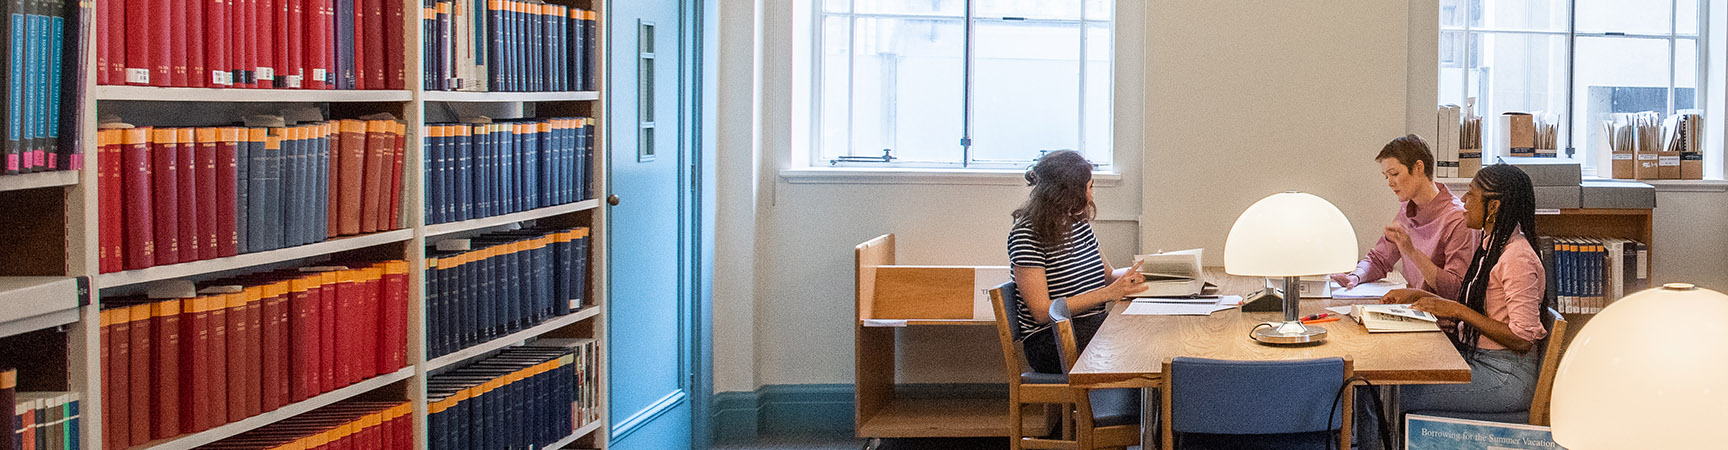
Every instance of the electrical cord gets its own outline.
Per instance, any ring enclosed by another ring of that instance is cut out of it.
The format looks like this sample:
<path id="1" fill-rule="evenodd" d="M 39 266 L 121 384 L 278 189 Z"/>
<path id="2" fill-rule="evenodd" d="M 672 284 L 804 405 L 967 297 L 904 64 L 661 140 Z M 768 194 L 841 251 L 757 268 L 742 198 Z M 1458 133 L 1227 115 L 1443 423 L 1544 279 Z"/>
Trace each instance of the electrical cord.
<path id="1" fill-rule="evenodd" d="M 1354 376 L 1345 380 L 1335 396 L 1333 404 L 1329 412 L 1327 424 L 1331 424 L 1337 413 L 1342 396 L 1346 389 L 1354 388 L 1353 382 L 1359 381 L 1367 387 L 1373 406 L 1377 410 L 1384 410 L 1384 405 L 1378 391 L 1373 383 L 1360 376 Z M 1391 437 L 1386 418 L 1376 414 L 1376 425 L 1381 442 L 1383 450 L 1392 450 Z M 1338 444 L 1336 435 L 1328 433 L 1328 448 L 1333 448 Z M 1350 413 L 1354 414 L 1354 405 L 1350 405 Z"/>

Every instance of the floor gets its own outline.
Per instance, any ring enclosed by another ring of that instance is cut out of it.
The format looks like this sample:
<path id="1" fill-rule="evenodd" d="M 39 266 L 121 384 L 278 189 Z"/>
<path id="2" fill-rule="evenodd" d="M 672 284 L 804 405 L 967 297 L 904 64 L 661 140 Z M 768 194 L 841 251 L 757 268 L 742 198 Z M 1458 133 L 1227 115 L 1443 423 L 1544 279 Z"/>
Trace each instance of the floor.
<path id="1" fill-rule="evenodd" d="M 765 437 L 753 443 L 716 445 L 711 449 L 718 450 L 862 450 L 867 440 L 854 439 L 849 432 L 843 434 L 804 434 L 798 435 Z M 983 439 L 884 439 L 878 450 L 987 450 L 1008 449 L 1006 438 L 985 438 Z"/>

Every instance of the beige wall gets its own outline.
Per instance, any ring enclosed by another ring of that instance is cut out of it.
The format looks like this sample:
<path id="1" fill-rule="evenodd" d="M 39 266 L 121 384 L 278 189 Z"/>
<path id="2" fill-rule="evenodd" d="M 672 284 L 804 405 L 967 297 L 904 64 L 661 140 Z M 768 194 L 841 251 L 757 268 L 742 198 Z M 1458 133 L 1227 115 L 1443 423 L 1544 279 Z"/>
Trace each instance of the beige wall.
<path id="1" fill-rule="evenodd" d="M 1218 264 L 1226 232 L 1240 210 L 1265 195 L 1294 188 L 1334 201 L 1355 224 L 1362 248 L 1370 247 L 1395 204 L 1370 157 L 1389 138 L 1409 132 L 1432 133 L 1435 1 L 1338 3 L 1325 1 L 1240 2 L 1165 0 L 1119 3 L 1116 161 L 1122 182 L 1099 189 L 1100 239 L 1110 260 L 1121 261 L 1140 249 L 1208 247 L 1209 263 Z M 1024 198 L 1026 190 L 1012 176 L 982 183 L 948 181 L 921 184 L 807 183 L 780 176 L 794 152 L 806 152 L 790 139 L 790 0 L 721 2 L 718 218 L 714 305 L 715 391 L 749 391 L 766 384 L 852 383 L 852 245 L 882 233 L 897 233 L 900 262 L 934 264 L 1004 264 L 1008 212 Z M 1654 247 L 1658 280 L 1694 280 L 1708 287 L 1728 288 L 1728 195 L 1711 186 L 1703 192 L 1662 192 Z M 989 329 L 912 331 L 901 380 L 915 382 L 991 381 L 999 377 L 999 353 Z"/>

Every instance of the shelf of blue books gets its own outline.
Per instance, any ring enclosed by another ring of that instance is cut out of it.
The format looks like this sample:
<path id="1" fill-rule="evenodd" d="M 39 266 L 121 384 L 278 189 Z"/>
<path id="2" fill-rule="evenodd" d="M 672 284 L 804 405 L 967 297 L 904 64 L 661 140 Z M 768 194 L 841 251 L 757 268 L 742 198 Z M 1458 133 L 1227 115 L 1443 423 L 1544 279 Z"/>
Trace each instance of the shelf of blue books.
<path id="1" fill-rule="evenodd" d="M 1564 242 L 1569 238 L 1586 238 L 1593 242 L 1608 240 L 1625 240 L 1643 244 L 1644 249 L 1631 256 L 1630 261 L 1643 260 L 1643 267 L 1639 268 L 1634 264 L 1628 276 L 1620 276 L 1624 294 L 1631 294 L 1641 279 L 1644 286 L 1657 286 L 1662 280 L 1653 270 L 1653 252 L 1647 249 L 1653 238 L 1653 209 L 1568 208 L 1556 210 L 1539 211 L 1536 217 L 1536 227 L 1545 242 L 1551 240 Z M 1566 280 L 1585 278 L 1577 270 L 1575 263 L 1570 270 L 1567 264 L 1557 264 L 1562 258 L 1552 257 L 1553 249 L 1538 249 L 1543 255 L 1549 270 L 1546 276 L 1559 309 L 1569 322 L 1568 343 L 1600 309 L 1617 300 L 1613 291 L 1613 276 L 1606 274 L 1610 269 L 1591 270 L 1602 275 L 1593 286 L 1598 286 L 1594 292 L 1586 290 L 1581 297 L 1573 297 L 1579 293 L 1579 287 L 1565 285 Z M 1604 263 L 1605 268 L 1612 263 Z"/>

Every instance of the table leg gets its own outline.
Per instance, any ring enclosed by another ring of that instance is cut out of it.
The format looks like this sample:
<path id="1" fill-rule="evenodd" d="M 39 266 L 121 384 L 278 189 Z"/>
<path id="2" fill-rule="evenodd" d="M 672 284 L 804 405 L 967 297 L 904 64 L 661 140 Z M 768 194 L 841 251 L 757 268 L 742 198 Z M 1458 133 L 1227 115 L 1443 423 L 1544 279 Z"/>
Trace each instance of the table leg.
<path id="1" fill-rule="evenodd" d="M 1389 430 L 1392 434 L 1391 439 L 1392 448 L 1385 450 L 1402 450 L 1404 443 L 1402 436 L 1402 419 L 1399 413 L 1399 385 L 1383 385 L 1380 386 L 1382 402 L 1380 416 L 1387 422 Z"/>

